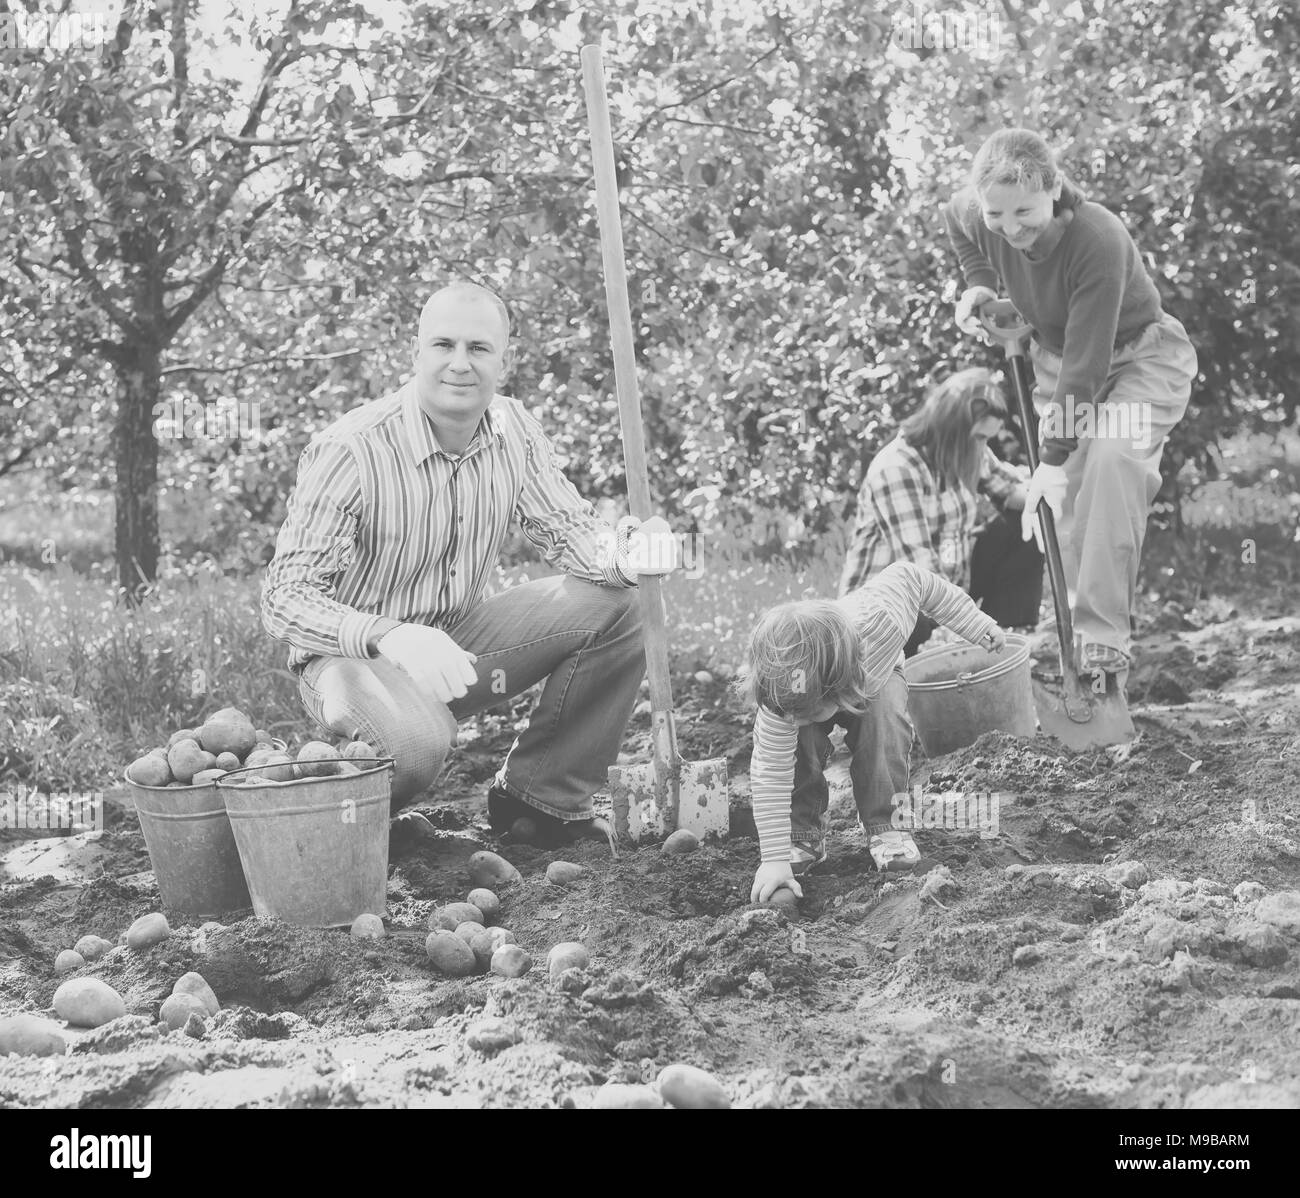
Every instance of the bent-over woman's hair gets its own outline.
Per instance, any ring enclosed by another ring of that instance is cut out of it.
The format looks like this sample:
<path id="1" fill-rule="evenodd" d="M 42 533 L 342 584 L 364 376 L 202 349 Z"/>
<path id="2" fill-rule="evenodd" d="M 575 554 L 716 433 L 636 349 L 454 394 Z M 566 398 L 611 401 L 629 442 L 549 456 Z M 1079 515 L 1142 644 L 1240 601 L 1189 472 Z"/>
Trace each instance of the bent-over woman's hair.
<path id="1" fill-rule="evenodd" d="M 987 369 L 971 368 L 955 373 L 932 388 L 919 409 L 903 421 L 900 432 L 904 439 L 927 458 L 941 481 L 948 486 L 962 485 L 974 492 L 980 479 L 984 445 L 971 437 L 974 426 L 986 416 L 1006 417 L 1006 400 Z"/>
<path id="2" fill-rule="evenodd" d="M 752 631 L 734 689 L 745 701 L 801 721 L 829 701 L 839 710 L 862 711 L 868 699 L 858 636 L 849 615 L 837 603 L 826 600 L 804 600 L 778 605 L 765 613 Z"/>

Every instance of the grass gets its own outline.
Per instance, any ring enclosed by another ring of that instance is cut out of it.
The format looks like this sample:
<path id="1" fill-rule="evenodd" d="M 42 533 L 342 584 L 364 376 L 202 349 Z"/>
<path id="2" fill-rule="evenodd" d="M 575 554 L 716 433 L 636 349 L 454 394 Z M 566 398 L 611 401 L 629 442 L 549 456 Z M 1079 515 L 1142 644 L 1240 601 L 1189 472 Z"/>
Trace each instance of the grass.
<path id="1" fill-rule="evenodd" d="M 117 606 L 97 538 L 105 533 L 105 509 L 64 501 L 39 528 L 7 511 L 0 528 L 0 788 L 20 783 L 51 790 L 102 789 L 117 783 L 125 764 L 178 728 L 192 726 L 216 708 L 234 704 L 249 713 L 258 725 L 291 741 L 307 739 L 311 724 L 298 702 L 296 683 L 285 667 L 286 650 L 263 633 L 257 608 L 261 574 L 225 575 L 209 561 L 173 565 L 151 597 L 135 612 Z M 1245 438 L 1224 454 L 1226 478 L 1197 484 L 1184 507 L 1185 535 L 1152 534 L 1143 564 L 1143 603 L 1161 605 L 1172 599 L 1222 618 L 1231 599 L 1267 614 L 1289 611 L 1300 574 L 1300 444 Z M 782 601 L 836 594 L 846 539 L 842 528 L 812 544 L 791 546 L 784 554 L 759 557 L 741 540 L 701 538 L 690 574 L 674 576 L 664 588 L 674 670 L 729 676 L 738 666 L 749 631 L 760 612 Z M 546 569 L 533 563 L 499 567 L 495 587 L 538 576 Z M 41 561 L 41 541 L 51 538 L 62 560 L 52 565 Z M 1254 563 L 1241 561 L 1245 541 L 1254 542 Z M 93 561 L 79 561 L 78 547 Z"/>

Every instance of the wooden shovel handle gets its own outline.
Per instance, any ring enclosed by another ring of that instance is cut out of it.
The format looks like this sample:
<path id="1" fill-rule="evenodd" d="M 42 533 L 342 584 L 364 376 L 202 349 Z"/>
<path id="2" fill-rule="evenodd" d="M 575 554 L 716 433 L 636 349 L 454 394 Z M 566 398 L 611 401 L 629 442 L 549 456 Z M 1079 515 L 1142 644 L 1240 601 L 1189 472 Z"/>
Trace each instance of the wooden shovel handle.
<path id="1" fill-rule="evenodd" d="M 638 386 L 611 128 L 600 46 L 590 45 L 581 48 L 581 59 L 595 175 L 597 214 L 631 515 L 643 521 L 653 515 Z M 672 703 L 667 638 L 660 577 L 642 575 L 639 582 L 651 706 L 655 713 L 672 713 Z"/>

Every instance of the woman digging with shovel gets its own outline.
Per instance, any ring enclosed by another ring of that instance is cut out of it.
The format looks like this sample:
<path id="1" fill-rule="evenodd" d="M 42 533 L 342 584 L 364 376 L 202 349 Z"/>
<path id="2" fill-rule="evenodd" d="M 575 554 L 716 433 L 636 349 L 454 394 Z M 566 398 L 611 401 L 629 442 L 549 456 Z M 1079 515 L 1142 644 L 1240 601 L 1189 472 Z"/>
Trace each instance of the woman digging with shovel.
<path id="1" fill-rule="evenodd" d="M 1149 508 L 1161 484 L 1159 465 L 1165 439 L 1187 409 L 1197 356 L 1181 323 L 1164 310 L 1129 230 L 1107 209 L 1088 200 L 1065 179 L 1044 139 L 1026 129 L 1006 129 L 989 136 L 974 157 L 967 186 L 945 209 L 945 221 L 966 285 L 956 307 L 957 324 L 966 332 L 979 333 L 979 307 L 996 298 L 999 281 L 1032 333 L 1033 400 L 1040 417 L 1040 461 L 1030 480 L 1023 516 L 1023 540 L 1039 535 L 1035 518 L 1041 500 L 1061 523 L 1066 581 L 1074 595 L 1072 610 L 1075 636 L 1083 642 L 1073 664 L 1077 673 L 1114 675 L 1121 689 L 1131 660 L 1131 611 Z"/>

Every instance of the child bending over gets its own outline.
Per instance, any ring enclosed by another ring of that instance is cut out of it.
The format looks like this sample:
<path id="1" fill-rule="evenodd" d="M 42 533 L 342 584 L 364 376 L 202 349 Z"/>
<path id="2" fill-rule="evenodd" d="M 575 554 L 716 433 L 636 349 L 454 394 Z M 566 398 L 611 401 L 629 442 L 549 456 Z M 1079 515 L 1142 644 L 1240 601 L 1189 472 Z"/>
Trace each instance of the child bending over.
<path id="1" fill-rule="evenodd" d="M 934 573 L 907 562 L 895 562 L 863 586 L 834 601 L 812 600 L 783 604 L 766 612 L 752 632 L 737 684 L 742 696 L 757 705 L 751 773 L 753 813 L 762 851 L 750 901 L 765 902 L 783 885 L 803 897 L 796 876 L 824 858 L 828 788 L 823 772 L 831 754 L 830 731 L 837 724 L 845 728 L 853 793 L 873 861 L 880 870 L 911 870 L 921 858 L 910 832 L 892 827 L 893 796 L 908 793 L 912 728 L 906 712 L 908 689 L 902 670 L 903 649 L 921 613 L 974 644 L 996 653 L 1005 645 L 1005 634 L 966 594 Z"/>

